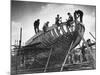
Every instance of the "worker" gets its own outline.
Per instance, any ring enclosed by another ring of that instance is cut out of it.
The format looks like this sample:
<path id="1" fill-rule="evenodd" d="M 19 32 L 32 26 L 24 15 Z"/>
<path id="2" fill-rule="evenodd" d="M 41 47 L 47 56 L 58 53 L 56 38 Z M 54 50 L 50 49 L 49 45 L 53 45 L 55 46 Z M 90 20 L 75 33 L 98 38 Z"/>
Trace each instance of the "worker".
<path id="1" fill-rule="evenodd" d="M 43 31 L 46 32 L 48 28 L 49 21 L 48 21 L 44 24 L 43 29 Z"/>
<path id="2" fill-rule="evenodd" d="M 71 27 L 71 23 L 73 22 L 73 18 L 71 14 L 71 13 L 68 12 L 67 15 L 69 16 L 67 20 L 66 18 L 67 23 L 66 21 L 66 27 L 68 31 L 69 32 L 70 32 L 69 28 Z"/>
<path id="3" fill-rule="evenodd" d="M 34 28 L 36 35 L 39 31 L 39 29 L 40 19 L 37 19 L 34 23 Z"/>
<path id="4" fill-rule="evenodd" d="M 55 19 L 55 24 L 58 26 L 60 26 L 60 22 L 59 24 L 60 18 L 58 13 L 57 16 Z"/>
<path id="5" fill-rule="evenodd" d="M 79 10 L 76 10 L 74 13 L 74 18 L 76 21 L 79 17 L 80 18 L 80 22 L 83 22 L 83 11 Z"/>
<path id="6" fill-rule="evenodd" d="M 67 12 L 69 13 L 67 13 L 69 17 L 68 16 L 67 24 L 70 28 L 71 25 L 72 20 L 73 22 L 73 17 L 72 17 L 71 13 Z"/>
<path id="7" fill-rule="evenodd" d="M 84 41 L 81 48 L 82 52 L 81 50 L 83 60 L 81 61 L 86 62 L 87 61 L 86 54 L 85 46 Z"/>
<path id="8" fill-rule="evenodd" d="M 78 47 L 77 49 L 75 49 L 74 57 L 75 63 L 80 63 L 81 61 L 81 51 Z"/>
<path id="9" fill-rule="evenodd" d="M 88 45 L 92 44 L 91 43 L 91 40 L 89 38 L 87 41 Z"/>
<path id="10" fill-rule="evenodd" d="M 68 62 L 69 64 L 73 64 L 73 53 L 71 52 L 68 57 Z"/>
<path id="11" fill-rule="evenodd" d="M 59 23 L 62 24 L 62 17 L 59 18 Z"/>

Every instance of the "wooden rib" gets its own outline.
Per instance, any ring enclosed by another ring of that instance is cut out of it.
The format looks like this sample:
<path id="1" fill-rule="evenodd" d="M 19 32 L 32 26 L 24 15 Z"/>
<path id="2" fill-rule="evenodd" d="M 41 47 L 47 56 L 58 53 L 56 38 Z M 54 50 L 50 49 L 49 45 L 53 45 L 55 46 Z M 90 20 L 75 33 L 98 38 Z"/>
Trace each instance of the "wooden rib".
<path id="1" fill-rule="evenodd" d="M 59 31 L 58 27 L 56 27 L 56 31 L 59 37 L 60 35 L 61 37 L 60 29 Z"/>
<path id="2" fill-rule="evenodd" d="M 60 28 L 64 35 L 65 33 L 66 35 L 65 29 L 64 31 L 64 26 L 61 26 Z"/>
<path id="3" fill-rule="evenodd" d="M 51 32 L 51 36 L 53 37 L 53 41 L 55 39 L 52 29 Z"/>
<path id="4" fill-rule="evenodd" d="M 58 37 L 55 31 L 54 30 L 53 28 L 52 31 L 55 39 L 56 38 Z"/>
<path id="5" fill-rule="evenodd" d="M 68 32 L 70 32 L 70 30 L 69 30 L 67 25 L 65 25 Z"/>

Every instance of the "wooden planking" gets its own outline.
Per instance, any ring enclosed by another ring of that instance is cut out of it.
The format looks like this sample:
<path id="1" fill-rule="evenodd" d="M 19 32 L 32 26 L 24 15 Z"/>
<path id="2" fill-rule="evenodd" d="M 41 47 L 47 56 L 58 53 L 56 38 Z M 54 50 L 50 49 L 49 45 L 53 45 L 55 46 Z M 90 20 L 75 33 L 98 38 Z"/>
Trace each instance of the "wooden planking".
<path id="1" fill-rule="evenodd" d="M 66 33 L 66 36 L 63 36 L 63 35 L 62 36 L 59 36 L 60 39 L 57 39 L 58 37 L 56 39 L 52 40 L 52 38 L 55 38 L 52 36 L 51 32 L 46 33 L 45 36 L 44 36 L 45 38 L 43 38 L 44 41 L 42 41 L 43 43 L 41 43 L 45 45 L 45 47 L 51 46 L 53 43 L 56 42 L 60 44 L 63 44 L 65 47 L 67 44 L 66 43 L 68 43 L 69 40 L 67 39 L 67 33 Z M 54 46 L 57 46 L 57 44 L 54 44 Z M 62 40 L 62 39 L 65 39 L 65 41 Z M 48 38 L 46 39 L 46 38 Z M 48 41 L 50 41 L 48 42 Z M 60 37 L 61 37 L 61 38 Z M 62 37 L 63 37 L 63 38 Z M 62 39 L 61 38 L 62 38 Z M 43 46 L 44 47 L 44 46 Z"/>
<path id="2" fill-rule="evenodd" d="M 44 36 L 42 39 L 42 44 L 46 45 L 45 46 L 46 48 L 47 44 L 47 41 L 46 43 Z"/>
<path id="3" fill-rule="evenodd" d="M 41 31 L 35 35 L 25 43 L 27 44 L 34 43 L 38 41 L 39 41 L 39 37 L 42 36 L 43 36 L 44 32 L 42 31 Z M 50 31 L 58 27 L 55 25 L 51 25 L 53 26 L 49 27 L 47 31 L 49 32 Z M 62 35 L 59 33 L 61 32 L 57 30 L 57 34 L 60 35 Z M 64 24 L 62 26 L 66 25 L 65 24 L 65 22 L 61 24 Z M 54 34 L 54 36 L 55 36 L 55 35 Z"/>
<path id="4" fill-rule="evenodd" d="M 42 38 L 42 42 L 41 40 L 42 44 L 42 47 L 46 47 L 50 45 L 51 43 L 52 45 L 52 43 L 55 38 L 51 33 L 53 31 L 50 31 L 45 34 L 44 35 Z"/>
<path id="5" fill-rule="evenodd" d="M 31 38 L 26 42 L 26 45 L 31 44 L 36 42 L 41 41 L 40 38 L 42 35 L 43 37 L 44 32 L 42 31 L 38 33 Z M 48 32 L 56 28 L 58 26 L 54 25 L 48 28 Z M 57 31 L 59 35 L 60 35 L 60 32 Z M 53 32 L 54 36 L 56 36 L 55 32 L 54 34 Z"/>
<path id="6" fill-rule="evenodd" d="M 49 39 L 48 39 L 50 42 L 50 46 L 54 43 L 56 39 L 52 33 L 52 31 L 50 31 L 48 35 L 49 37 Z"/>
<path id="7" fill-rule="evenodd" d="M 42 36 L 40 36 L 34 39 L 36 40 L 32 41 L 31 40 L 31 44 L 33 44 L 37 42 L 41 42 L 41 40 Z"/>
<path id="8" fill-rule="evenodd" d="M 54 43 L 56 39 L 55 37 L 54 39 L 54 35 L 53 37 L 50 31 L 48 34 L 48 38 L 49 44 L 48 42 L 48 47 L 52 45 L 52 43 Z M 57 36 L 57 38 L 58 38 L 58 37 Z"/>
<path id="9" fill-rule="evenodd" d="M 41 44 L 37 46 L 40 48 L 42 48 L 44 46 Z"/>
<path id="10" fill-rule="evenodd" d="M 36 42 L 35 40 L 37 40 L 37 38 L 41 36 L 43 33 L 43 31 L 42 31 L 38 33 L 33 36 L 25 43 L 26 45 L 34 43 L 33 42 L 33 41 Z"/>
<path id="11" fill-rule="evenodd" d="M 50 44 L 49 38 L 48 34 L 49 32 L 43 35 L 45 36 L 42 38 L 42 41 L 45 46 L 49 46 Z"/>
<path id="12" fill-rule="evenodd" d="M 27 45 L 30 44 L 34 43 L 38 41 L 40 36 L 41 36 L 45 33 L 42 31 L 40 31 L 40 32 L 31 37 L 25 44 Z M 49 27 L 47 31 L 50 31 L 56 27 L 58 26 L 54 25 L 50 27 Z"/>
<path id="13" fill-rule="evenodd" d="M 56 39 L 55 43 L 52 44 L 53 47 L 57 47 L 58 45 L 62 45 L 62 46 L 67 48 L 67 45 L 69 45 L 68 42 L 70 43 L 70 39 L 72 39 L 66 35 L 69 35 L 66 33 L 64 37 L 63 35 L 61 36 L 57 39 Z M 63 40 L 62 41 L 62 39 L 63 39 Z M 65 48 L 64 47 L 64 49 L 65 49 Z"/>
<path id="14" fill-rule="evenodd" d="M 43 35 L 37 38 L 40 38 L 41 42 L 42 43 L 38 46 L 41 47 L 45 47 L 47 45 L 43 44 Z"/>
<path id="15" fill-rule="evenodd" d="M 50 45 L 53 41 L 53 37 L 54 38 L 51 33 L 52 32 L 48 32 L 47 37 L 48 35 L 48 40 L 50 43 Z"/>
<path id="16" fill-rule="evenodd" d="M 50 36 L 51 36 L 49 31 L 46 35 L 48 42 L 50 43 L 51 40 L 49 40 Z M 51 37 L 51 39 L 52 39 L 52 38 Z"/>
<path id="17" fill-rule="evenodd" d="M 48 47 L 50 44 L 48 33 L 46 33 L 45 36 L 44 41 L 47 45 Z"/>
<path id="18" fill-rule="evenodd" d="M 46 47 L 48 42 L 46 40 L 46 36 L 47 32 L 45 35 L 45 32 L 42 36 L 41 41 L 42 45 L 41 43 L 42 47 Z"/>

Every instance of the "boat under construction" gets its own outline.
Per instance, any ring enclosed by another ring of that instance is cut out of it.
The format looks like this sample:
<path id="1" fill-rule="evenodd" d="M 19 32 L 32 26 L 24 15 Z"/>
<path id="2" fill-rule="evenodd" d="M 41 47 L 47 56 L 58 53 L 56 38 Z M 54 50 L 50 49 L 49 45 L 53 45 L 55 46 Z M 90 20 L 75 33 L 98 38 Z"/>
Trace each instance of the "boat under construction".
<path id="1" fill-rule="evenodd" d="M 68 28 L 68 25 L 67 27 L 66 22 L 62 22 L 59 27 L 56 25 L 55 24 L 48 28 L 49 29 L 45 32 L 41 31 L 40 32 L 36 34 L 28 40 L 25 44 L 25 46 L 21 46 L 20 43 L 17 49 L 16 47 L 17 52 L 15 60 L 17 60 L 15 64 L 16 65 L 15 69 L 17 74 L 25 73 L 29 73 L 44 72 L 62 71 L 76 70 L 79 69 L 94 69 L 94 63 L 90 63 L 95 61 L 92 56 L 91 51 L 87 43 L 84 38 L 85 26 L 81 22 L 77 21 L 73 21 L 72 26 L 73 27 Z M 73 63 L 69 63 L 69 56 L 75 49 L 75 47 L 79 45 L 82 40 L 86 45 L 85 46 L 88 50 L 90 54 L 91 58 L 93 61 L 89 61 L 84 63 L 81 62 L 77 64 Z M 85 66 L 88 68 L 81 68 Z M 95 45 L 95 43 L 94 43 L 90 46 Z"/>

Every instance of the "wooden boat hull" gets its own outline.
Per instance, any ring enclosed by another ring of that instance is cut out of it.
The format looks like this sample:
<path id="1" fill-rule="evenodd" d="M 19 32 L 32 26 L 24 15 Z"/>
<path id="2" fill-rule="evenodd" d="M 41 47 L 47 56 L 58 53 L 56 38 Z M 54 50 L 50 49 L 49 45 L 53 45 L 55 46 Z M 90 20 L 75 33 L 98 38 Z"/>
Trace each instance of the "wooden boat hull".
<path id="1" fill-rule="evenodd" d="M 83 35 L 85 30 L 84 26 L 80 25 L 77 27 L 79 27 L 78 30 L 75 31 L 70 33 L 67 33 L 56 39 L 55 43 L 54 43 L 52 47 L 51 45 L 51 49 L 53 49 L 51 54 L 49 62 L 49 66 L 57 64 L 62 64 L 62 62 L 63 62 L 66 55 L 67 54 L 71 44 L 73 41 L 72 49 L 76 47 L 80 42 L 82 38 L 80 37 L 79 33 L 81 33 L 83 37 Z M 47 62 L 48 56 L 49 58 L 50 51 L 51 50 L 45 52 L 43 53 L 39 53 L 36 57 L 36 61 L 37 59 L 39 63 L 43 65 L 45 65 Z"/>
<path id="2" fill-rule="evenodd" d="M 83 25 L 79 23 L 77 25 L 77 29 L 73 30 L 75 31 L 69 32 L 64 31 L 64 29 L 62 29 L 60 30 L 64 33 L 62 35 L 55 27 L 55 29 L 54 28 L 51 30 L 49 31 L 48 29 L 48 32 L 39 34 L 38 36 L 35 36 L 35 38 L 33 37 L 29 40 L 26 46 L 28 45 L 32 45 L 32 44 L 40 42 L 40 44 L 36 45 L 35 48 L 31 48 L 31 50 L 34 51 L 29 53 L 34 55 L 34 57 L 35 61 L 32 63 L 36 62 L 42 65 L 46 65 L 48 57 L 49 57 L 50 52 L 51 48 L 52 50 L 50 57 L 49 64 L 48 64 L 49 66 L 57 64 L 62 64 L 62 62 L 63 62 L 66 55 L 67 54 L 71 44 L 73 41 L 72 49 L 76 47 L 80 42 L 82 38 L 80 37 L 79 33 L 83 34 L 81 35 L 83 36 L 85 29 Z M 56 33 L 55 30 L 56 29 Z"/>

